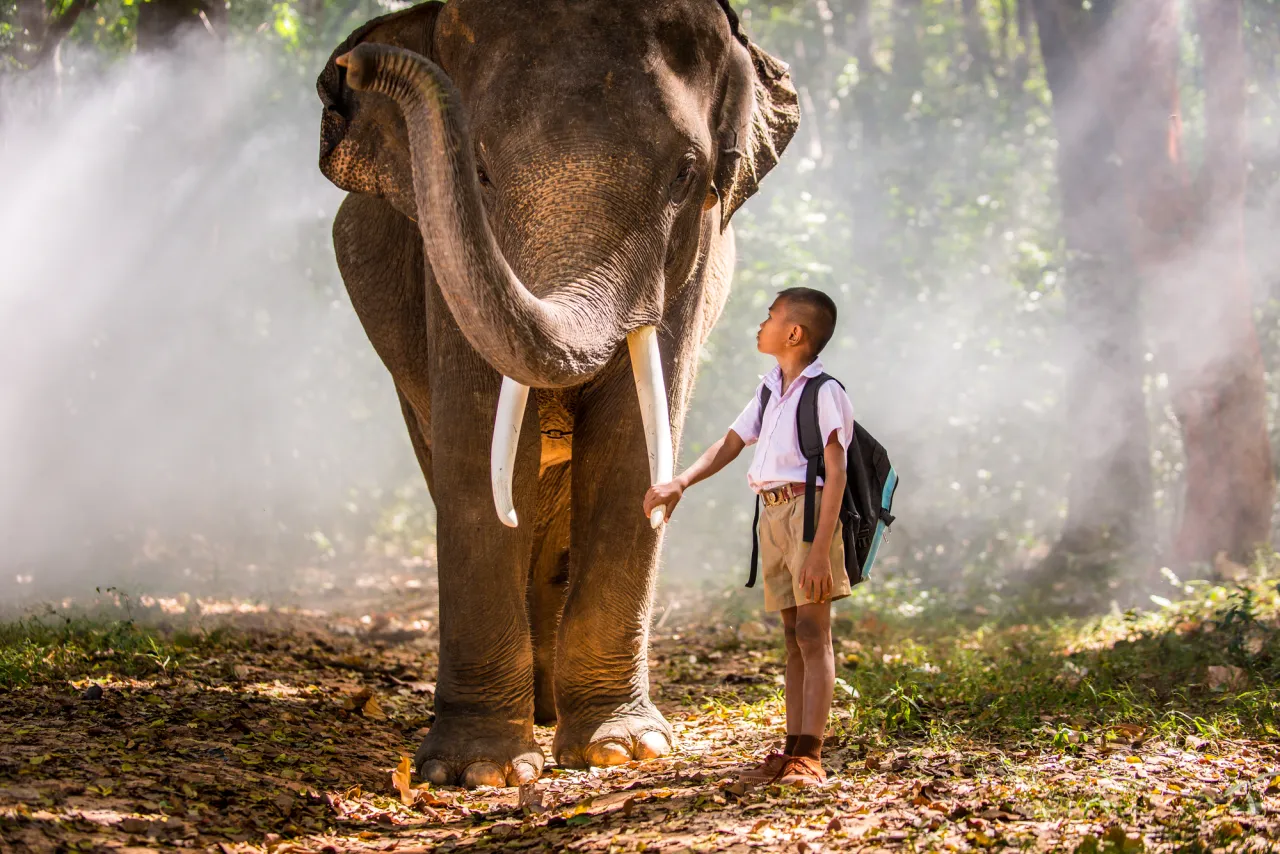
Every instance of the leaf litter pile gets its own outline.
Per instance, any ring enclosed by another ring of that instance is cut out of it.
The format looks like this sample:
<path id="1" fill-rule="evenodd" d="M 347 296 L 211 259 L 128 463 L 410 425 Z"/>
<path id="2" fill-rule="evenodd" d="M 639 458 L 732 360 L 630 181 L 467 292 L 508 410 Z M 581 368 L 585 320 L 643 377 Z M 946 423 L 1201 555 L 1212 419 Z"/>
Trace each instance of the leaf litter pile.
<path id="1" fill-rule="evenodd" d="M 866 587 L 836 607 L 837 696 L 823 757 L 831 781 L 818 789 L 741 785 L 734 771 L 778 746 L 782 730 L 780 628 L 748 592 L 664 587 L 655 614 L 651 660 L 654 697 L 676 730 L 677 750 L 664 759 L 586 772 L 548 767 L 539 782 L 519 789 L 434 788 L 413 777 L 410 758 L 431 721 L 437 646 L 434 578 L 427 575 L 360 614 L 189 599 L 113 599 L 128 610 L 62 607 L 0 625 L 0 851 L 206 850 L 219 852 L 464 851 L 764 851 L 1027 850 L 1091 852 L 1272 850 L 1280 831 L 1280 757 L 1276 686 L 1280 670 L 1280 601 L 1272 572 L 1231 585 L 1181 584 L 1152 611 L 1068 622 L 946 611 L 925 592 Z M 554 730 L 537 728 L 548 758 Z"/>

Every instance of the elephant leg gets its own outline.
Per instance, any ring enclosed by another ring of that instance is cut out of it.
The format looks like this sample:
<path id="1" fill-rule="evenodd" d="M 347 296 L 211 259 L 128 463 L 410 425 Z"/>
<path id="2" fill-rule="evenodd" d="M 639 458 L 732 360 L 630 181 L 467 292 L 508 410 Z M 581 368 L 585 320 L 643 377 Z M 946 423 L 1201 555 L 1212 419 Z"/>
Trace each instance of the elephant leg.
<path id="1" fill-rule="evenodd" d="M 429 355 L 432 381 L 431 468 L 437 520 L 440 597 L 440 646 L 434 723 L 415 755 L 419 774 L 433 784 L 512 785 L 539 777 L 544 758 L 533 736 L 534 702 L 533 654 L 527 608 L 528 573 L 532 557 L 534 525 L 506 528 L 496 514 L 490 485 L 489 454 L 500 378 L 466 343 L 432 283 L 428 281 Z M 521 442 L 514 471 L 514 502 L 522 519 L 536 519 L 540 449 L 537 441 Z M 527 409 L 521 431 L 528 437 L 538 437 L 536 408 Z"/>
<path id="2" fill-rule="evenodd" d="M 432 481 L 431 454 L 430 447 L 425 440 L 425 431 L 421 420 L 403 391 L 397 385 L 397 392 L 413 450 L 428 486 L 428 492 L 433 492 Z"/>
<path id="3" fill-rule="evenodd" d="M 556 665 L 556 704 L 559 717 L 554 749 L 557 762 L 566 767 L 615 764 L 666 754 L 674 740 L 670 726 L 649 699 L 647 649 L 659 539 L 641 508 L 650 477 L 646 446 L 631 368 L 624 352 L 582 393 L 574 429 L 572 539 L 570 565 L 570 587 L 560 628 Z M 664 357 L 669 376 L 671 362 Z"/>
<path id="4" fill-rule="evenodd" d="M 534 660 L 535 723 L 542 725 L 554 724 L 557 718 L 554 695 L 554 677 L 556 636 L 567 592 L 570 526 L 570 463 L 549 467 L 540 477 L 538 502 L 539 512 L 528 592 L 528 604 L 532 625 Z"/>

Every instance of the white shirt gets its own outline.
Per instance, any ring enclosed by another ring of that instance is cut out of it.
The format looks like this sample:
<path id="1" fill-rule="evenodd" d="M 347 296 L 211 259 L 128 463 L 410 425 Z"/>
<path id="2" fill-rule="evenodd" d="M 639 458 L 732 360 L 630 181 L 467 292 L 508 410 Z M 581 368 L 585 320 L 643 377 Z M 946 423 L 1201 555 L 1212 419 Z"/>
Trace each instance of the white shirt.
<path id="1" fill-rule="evenodd" d="M 750 401 L 731 426 L 747 446 L 757 445 L 748 474 L 748 484 L 756 492 L 776 488 L 786 483 L 805 483 L 807 465 L 799 444 L 796 413 L 802 390 L 810 378 L 823 373 L 822 361 L 814 360 L 783 394 L 781 369 L 777 365 L 765 377 Z M 818 392 L 818 423 L 824 442 L 835 432 L 842 448 L 847 451 L 854 432 L 854 416 L 852 404 L 844 390 L 835 381 L 827 381 Z M 767 386 L 772 391 L 766 410 L 762 413 L 759 404 L 760 389 Z M 820 486 L 823 481 L 820 476 L 816 481 Z"/>

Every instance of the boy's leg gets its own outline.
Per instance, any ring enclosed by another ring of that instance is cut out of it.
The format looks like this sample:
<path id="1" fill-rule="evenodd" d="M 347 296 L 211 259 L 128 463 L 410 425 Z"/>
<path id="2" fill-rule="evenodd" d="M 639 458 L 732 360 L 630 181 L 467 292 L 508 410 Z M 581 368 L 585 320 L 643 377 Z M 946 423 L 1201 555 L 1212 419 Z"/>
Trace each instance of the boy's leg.
<path id="1" fill-rule="evenodd" d="M 785 686 L 786 730 L 787 737 L 784 752 L 789 755 L 793 753 L 798 736 L 803 732 L 803 711 L 805 707 L 804 693 L 805 689 L 806 671 L 802 651 L 797 638 L 797 607 L 781 609 L 784 630 L 786 653 Z"/>
<path id="2" fill-rule="evenodd" d="M 803 675 L 800 701 L 802 710 L 796 755 L 810 755 L 816 759 L 820 756 L 821 743 L 826 728 L 833 696 L 835 674 L 831 632 L 831 602 L 798 605 L 794 618 L 794 634 L 799 653 Z M 789 664 L 788 669 L 788 718 L 790 724 L 791 689 Z"/>

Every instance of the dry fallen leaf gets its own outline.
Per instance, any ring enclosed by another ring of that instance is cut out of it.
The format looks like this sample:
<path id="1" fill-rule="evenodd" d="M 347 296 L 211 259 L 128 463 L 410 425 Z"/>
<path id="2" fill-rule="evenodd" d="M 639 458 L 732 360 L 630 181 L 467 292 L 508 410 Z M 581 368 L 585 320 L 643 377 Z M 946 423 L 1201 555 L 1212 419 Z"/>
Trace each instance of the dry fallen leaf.
<path id="1" fill-rule="evenodd" d="M 531 781 L 519 785 L 518 806 L 528 814 L 540 814 L 546 811 L 543 802 L 544 791 Z"/>
<path id="2" fill-rule="evenodd" d="M 1111 724 L 1110 728 L 1115 731 L 1123 734 L 1134 740 L 1139 740 L 1145 733 L 1145 728 L 1136 724 L 1128 723 L 1118 723 L 1116 724 Z"/>
<path id="3" fill-rule="evenodd" d="M 412 762 L 409 756 L 402 754 L 398 766 L 392 772 L 392 783 L 399 793 L 401 801 L 405 806 L 413 806 L 416 796 L 412 786 Z"/>
<path id="4" fill-rule="evenodd" d="M 350 711 L 360 710 L 372 696 L 371 688 L 363 687 L 344 698 L 343 703 L 344 708 Z"/>
<path id="5" fill-rule="evenodd" d="M 361 711 L 364 717 L 375 720 L 386 720 L 387 716 L 381 707 L 376 697 L 371 696 L 364 704 Z"/>

